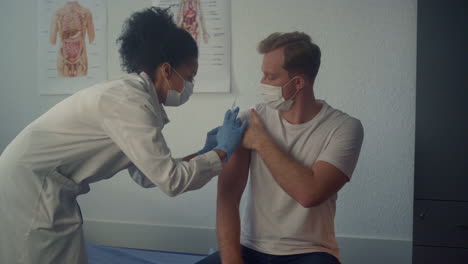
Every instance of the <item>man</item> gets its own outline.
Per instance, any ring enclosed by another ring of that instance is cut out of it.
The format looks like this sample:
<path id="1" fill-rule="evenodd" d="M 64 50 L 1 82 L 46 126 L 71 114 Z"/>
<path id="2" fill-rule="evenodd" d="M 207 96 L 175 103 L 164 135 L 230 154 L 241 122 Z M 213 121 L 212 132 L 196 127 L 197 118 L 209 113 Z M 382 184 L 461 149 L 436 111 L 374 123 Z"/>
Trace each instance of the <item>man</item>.
<path id="1" fill-rule="evenodd" d="M 224 168 L 218 179 L 217 220 L 217 229 L 220 253 L 215 253 L 199 263 L 315 263 L 339 263 L 339 249 L 335 239 L 334 226 L 337 193 L 350 179 L 357 162 L 363 138 L 363 129 L 360 121 L 330 106 L 324 101 L 315 99 L 313 87 L 320 64 L 321 53 L 319 47 L 313 43 L 308 35 L 298 32 L 291 33 L 273 33 L 259 44 L 258 51 L 264 55 L 262 68 L 263 74 L 260 86 L 260 91 L 264 98 L 264 103 L 259 104 L 248 112 L 241 113 L 241 118 L 249 118 L 249 125 L 243 140 L 243 147 L 238 149 Z M 239 203 L 247 181 L 250 168 L 250 177 L 243 220 L 240 229 Z"/>

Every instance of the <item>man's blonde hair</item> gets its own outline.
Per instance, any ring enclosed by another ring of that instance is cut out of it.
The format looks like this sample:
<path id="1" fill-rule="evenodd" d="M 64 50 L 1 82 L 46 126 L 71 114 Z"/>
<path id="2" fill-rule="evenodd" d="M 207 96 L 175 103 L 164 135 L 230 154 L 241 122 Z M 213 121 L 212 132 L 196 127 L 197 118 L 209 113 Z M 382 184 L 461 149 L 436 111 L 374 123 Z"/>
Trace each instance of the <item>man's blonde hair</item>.
<path id="1" fill-rule="evenodd" d="M 299 74 L 306 74 L 311 80 L 315 80 L 317 74 L 320 66 L 321 56 L 320 48 L 311 40 L 310 36 L 302 32 L 294 32 L 284 33 L 276 32 L 271 34 L 259 43 L 258 48 L 258 53 L 265 54 L 276 49 L 284 47 L 284 63 L 283 68 L 288 71 L 290 75 Z"/>

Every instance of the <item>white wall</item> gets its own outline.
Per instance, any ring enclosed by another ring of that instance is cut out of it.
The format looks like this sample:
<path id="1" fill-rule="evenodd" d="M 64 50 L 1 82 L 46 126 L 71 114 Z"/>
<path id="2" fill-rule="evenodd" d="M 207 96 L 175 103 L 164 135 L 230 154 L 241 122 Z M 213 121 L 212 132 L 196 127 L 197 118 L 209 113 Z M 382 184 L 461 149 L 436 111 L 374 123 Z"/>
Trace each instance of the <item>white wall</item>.
<path id="1" fill-rule="evenodd" d="M 256 87 L 260 78 L 261 56 L 256 53 L 256 44 L 271 32 L 299 30 L 310 34 L 322 49 L 322 64 L 315 87 L 316 95 L 332 105 L 360 119 L 364 125 L 365 137 L 360 159 L 352 180 L 339 194 L 336 222 L 337 235 L 342 237 L 371 238 L 409 241 L 412 237 L 412 223 L 415 111 L 416 49 L 416 0 L 313 0 L 232 0 L 232 92 L 239 95 L 237 102 L 241 108 L 249 107 L 260 100 Z M 64 97 L 60 96 L 38 96 L 35 79 L 36 45 L 36 1 L 1 1 L 0 8 L 1 45 L 0 54 L 0 151 L 4 148 L 23 127 Z M 215 227 L 215 205 L 216 183 L 215 179 L 203 189 L 174 198 L 165 197 L 158 189 L 148 190 L 139 188 L 124 172 L 112 179 L 91 185 L 91 193 L 79 198 L 85 219 L 143 224 L 211 228 Z M 203 145 L 205 132 L 220 123 L 225 108 L 230 106 L 235 96 L 231 94 L 195 94 L 187 104 L 180 108 L 167 111 L 172 122 L 165 128 L 165 136 L 175 156 L 181 156 L 197 150 Z M 109 4 L 109 79 L 121 74 L 115 40 L 119 33 L 123 19 L 131 12 L 151 2 L 139 1 L 111 0 Z"/>

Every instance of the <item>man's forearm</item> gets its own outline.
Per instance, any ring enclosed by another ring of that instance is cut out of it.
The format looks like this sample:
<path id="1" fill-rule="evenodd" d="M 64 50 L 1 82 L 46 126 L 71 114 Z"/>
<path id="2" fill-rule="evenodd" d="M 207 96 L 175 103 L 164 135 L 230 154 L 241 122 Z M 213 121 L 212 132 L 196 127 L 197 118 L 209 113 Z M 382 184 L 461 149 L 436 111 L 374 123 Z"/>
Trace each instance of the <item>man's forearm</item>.
<path id="1" fill-rule="evenodd" d="M 217 205 L 217 232 L 220 254 L 221 252 L 221 259 L 223 264 L 239 264 L 243 263 L 241 255 L 240 238 L 240 224 L 239 209 L 238 205 L 230 201 L 222 200 L 218 200 Z"/>
<path id="2" fill-rule="evenodd" d="M 290 196 L 303 205 L 309 201 L 314 192 L 310 189 L 314 187 L 314 174 L 312 169 L 305 166 L 291 157 L 277 146 L 273 139 L 270 136 L 266 136 L 260 140 L 255 149 L 262 159 L 277 182 Z"/>

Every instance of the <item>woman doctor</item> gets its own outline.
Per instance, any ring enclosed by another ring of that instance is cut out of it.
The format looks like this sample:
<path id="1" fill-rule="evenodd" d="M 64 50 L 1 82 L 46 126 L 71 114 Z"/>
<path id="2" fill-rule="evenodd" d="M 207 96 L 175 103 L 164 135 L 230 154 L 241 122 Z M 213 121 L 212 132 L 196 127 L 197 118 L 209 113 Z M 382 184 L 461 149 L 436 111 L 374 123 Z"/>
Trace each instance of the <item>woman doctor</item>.
<path id="1" fill-rule="evenodd" d="M 158 186 L 166 195 L 173 196 L 202 187 L 222 169 L 222 160 L 227 160 L 240 142 L 246 126 L 237 119 L 238 109 L 227 111 L 222 126 L 209 132 L 205 147 L 197 153 L 180 160 L 172 158 L 161 130 L 169 121 L 163 106 L 180 106 L 188 100 L 193 90 L 193 81 L 197 71 L 198 47 L 190 34 L 176 26 L 167 11 L 157 8 L 150 8 L 133 14 L 125 23 L 122 34 L 118 40 L 123 68 L 130 73 L 120 79 L 96 85 L 74 94 L 55 106 L 28 126 L 9 144 L 0 157 L 0 263 L 87 263 L 82 230 L 82 217 L 75 197 L 89 191 L 89 184 L 112 176 L 127 168 L 134 180 L 144 187 Z"/>

